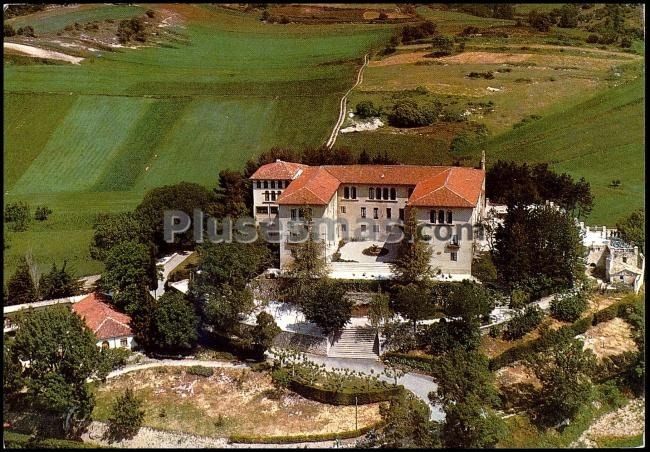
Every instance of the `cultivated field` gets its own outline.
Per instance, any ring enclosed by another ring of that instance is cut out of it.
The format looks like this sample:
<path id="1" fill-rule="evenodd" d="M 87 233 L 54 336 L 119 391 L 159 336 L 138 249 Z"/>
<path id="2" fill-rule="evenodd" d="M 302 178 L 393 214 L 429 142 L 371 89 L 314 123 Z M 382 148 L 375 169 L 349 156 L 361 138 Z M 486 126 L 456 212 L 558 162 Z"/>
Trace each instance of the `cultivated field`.
<path id="1" fill-rule="evenodd" d="M 45 224 L 32 224 L 29 231 L 9 234 L 10 247 L 5 252 L 5 275 L 10 274 L 17 260 L 30 248 L 42 270 L 66 257 L 81 275 L 101 270 L 101 265 L 89 259 L 87 249 L 94 216 L 101 211 L 117 211 L 133 208 L 147 189 L 184 180 L 215 186 L 220 169 L 240 169 L 248 158 L 273 146 L 316 146 L 325 141 L 337 116 L 339 98 L 352 84 L 363 54 L 380 45 L 390 34 L 390 26 L 362 24 L 304 25 L 263 24 L 256 16 L 207 5 L 151 5 L 159 17 L 173 17 L 176 25 L 170 28 L 178 38 L 162 45 L 91 53 L 77 49 L 77 54 L 87 57 L 80 65 L 56 64 L 5 64 L 5 201 L 27 200 L 33 206 L 47 204 L 55 212 Z M 144 8 L 123 6 L 87 5 L 52 9 L 12 19 L 16 27 L 32 23 L 38 36 L 28 43 L 61 50 L 56 32 L 71 24 L 141 15 Z"/>

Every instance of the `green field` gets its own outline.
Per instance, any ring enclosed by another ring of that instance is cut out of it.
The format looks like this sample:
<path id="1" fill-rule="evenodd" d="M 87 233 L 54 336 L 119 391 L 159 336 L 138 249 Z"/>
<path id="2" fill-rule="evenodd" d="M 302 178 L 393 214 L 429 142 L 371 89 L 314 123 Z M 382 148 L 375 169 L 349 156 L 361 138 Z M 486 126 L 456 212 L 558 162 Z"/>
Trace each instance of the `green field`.
<path id="1" fill-rule="evenodd" d="M 499 136 L 489 142 L 486 149 L 489 160 L 494 161 L 499 158 L 531 162 L 550 162 L 557 170 L 569 172 L 575 177 L 583 177 L 590 182 L 595 199 L 594 209 L 588 220 L 588 224 L 613 226 L 619 219 L 633 210 L 644 206 L 645 175 L 644 146 L 645 141 L 644 116 L 644 78 L 640 77 L 612 88 L 586 101 Z M 623 184 L 615 189 L 609 186 L 613 179 L 619 179 Z"/>
<path id="2" fill-rule="evenodd" d="M 265 25 L 252 16 L 207 5 L 178 5 L 176 11 L 185 17 L 184 27 L 176 30 L 189 45 L 177 41 L 165 46 L 107 52 L 84 60 L 81 65 L 5 65 L 5 155 L 5 202 L 27 200 L 33 208 L 44 203 L 55 211 L 47 222 L 31 225 L 27 232 L 8 234 L 9 247 L 5 252 L 5 281 L 18 259 L 31 249 L 42 270 L 67 258 L 81 275 L 101 271 L 101 264 L 90 259 L 87 252 L 94 216 L 99 212 L 132 209 L 150 188 L 183 180 L 215 186 L 220 169 L 240 169 L 248 158 L 273 146 L 317 146 L 326 140 L 337 117 L 339 97 L 352 85 L 363 54 L 381 45 L 391 33 L 390 27 L 371 25 L 333 25 L 329 26 Z M 70 23 L 134 14 L 131 7 L 64 8 L 36 14 L 35 28 L 52 32 Z M 19 19 L 30 23 L 28 15 Z"/>

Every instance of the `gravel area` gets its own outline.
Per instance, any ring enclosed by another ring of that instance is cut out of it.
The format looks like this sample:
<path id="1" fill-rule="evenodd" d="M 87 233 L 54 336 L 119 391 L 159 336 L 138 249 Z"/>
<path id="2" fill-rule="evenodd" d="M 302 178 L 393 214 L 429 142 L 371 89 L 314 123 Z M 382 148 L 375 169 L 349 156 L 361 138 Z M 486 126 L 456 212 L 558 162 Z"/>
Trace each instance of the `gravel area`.
<path id="1" fill-rule="evenodd" d="M 571 447 L 577 448 L 586 447 L 597 447 L 595 439 L 602 437 L 627 437 L 637 435 L 644 431 L 645 419 L 644 413 L 645 407 L 645 398 L 639 398 L 631 401 L 626 405 L 618 410 L 605 414 L 598 419 L 582 434 L 578 440 L 571 444 Z"/>

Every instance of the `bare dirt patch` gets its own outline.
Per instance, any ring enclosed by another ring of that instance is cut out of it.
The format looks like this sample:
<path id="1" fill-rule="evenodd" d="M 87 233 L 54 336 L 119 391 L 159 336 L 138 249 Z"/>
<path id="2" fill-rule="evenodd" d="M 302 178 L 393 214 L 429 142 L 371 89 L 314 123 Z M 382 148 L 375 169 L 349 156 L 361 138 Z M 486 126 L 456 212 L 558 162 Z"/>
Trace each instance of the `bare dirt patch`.
<path id="1" fill-rule="evenodd" d="M 497 386 L 504 387 L 524 384 L 528 384 L 538 389 L 542 387 L 541 383 L 530 368 L 523 363 L 519 362 L 514 363 L 514 364 L 500 368 L 495 373 Z"/>
<path id="2" fill-rule="evenodd" d="M 625 406 L 613 412 L 605 414 L 593 423 L 580 437 L 571 447 L 597 447 L 597 439 L 607 437 L 629 437 L 643 433 L 644 427 L 645 415 L 644 417 L 645 402 L 644 398 L 633 400 Z"/>
<path id="3" fill-rule="evenodd" d="M 232 369 L 215 369 L 212 377 L 203 377 L 192 375 L 179 368 L 157 368 L 131 373 L 110 381 L 96 391 L 97 405 L 94 414 L 98 420 L 105 419 L 109 407 L 116 394 L 120 393 L 127 387 L 131 387 L 142 400 L 145 413 L 144 425 L 158 429 L 180 431 L 204 436 L 221 437 L 237 434 L 252 434 L 266 436 L 329 433 L 355 430 L 355 406 L 332 406 L 308 400 L 291 392 L 276 393 L 269 373 Z M 359 428 L 377 423 L 380 418 L 377 404 L 359 406 L 358 411 Z"/>
<path id="4" fill-rule="evenodd" d="M 52 51 L 32 46 L 14 43 L 4 42 L 3 49 L 13 51 L 32 57 L 33 57 L 65 61 L 74 64 L 79 64 L 84 58 L 76 57 L 59 52 Z"/>
<path id="5" fill-rule="evenodd" d="M 619 355 L 627 352 L 636 351 L 637 347 L 633 337 L 632 327 L 624 320 L 620 318 L 616 318 L 609 321 L 601 323 L 589 329 L 585 334 L 584 349 L 591 349 L 599 360 L 607 357 Z"/>
<path id="6" fill-rule="evenodd" d="M 516 63 L 520 63 L 528 60 L 535 55 L 527 53 L 509 53 L 487 52 L 465 52 L 460 54 L 452 56 L 439 58 L 440 61 L 453 64 L 493 64 Z"/>

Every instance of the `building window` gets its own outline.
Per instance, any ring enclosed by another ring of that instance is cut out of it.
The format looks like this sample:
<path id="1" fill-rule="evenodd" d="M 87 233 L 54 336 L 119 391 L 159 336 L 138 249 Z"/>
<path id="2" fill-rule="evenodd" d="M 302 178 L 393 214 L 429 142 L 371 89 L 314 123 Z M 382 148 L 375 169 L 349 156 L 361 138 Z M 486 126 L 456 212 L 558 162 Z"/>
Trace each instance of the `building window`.
<path id="1" fill-rule="evenodd" d="M 353 199 L 357 199 L 357 191 L 355 186 L 351 187 L 351 198 Z"/>
<path id="2" fill-rule="evenodd" d="M 390 199 L 392 200 L 396 200 L 396 190 L 395 188 L 391 188 L 390 191 Z"/>
<path id="3" fill-rule="evenodd" d="M 120 346 L 124 348 L 128 347 L 128 342 L 127 338 L 121 338 L 120 341 Z"/>
<path id="4" fill-rule="evenodd" d="M 451 244 L 455 245 L 459 245 L 458 236 L 455 234 L 453 234 L 451 238 Z"/>
<path id="5" fill-rule="evenodd" d="M 621 274 L 619 278 L 621 279 L 619 280 L 624 280 L 624 276 L 622 275 Z"/>
<path id="6" fill-rule="evenodd" d="M 436 224 L 436 210 L 430 210 L 430 223 Z"/>
<path id="7" fill-rule="evenodd" d="M 373 232 L 378 233 L 379 231 L 379 225 L 375 224 L 374 226 L 373 224 Z"/>
<path id="8" fill-rule="evenodd" d="M 271 200 L 274 201 L 276 200 L 276 192 L 274 191 L 272 192 L 271 193 Z"/>
<path id="9" fill-rule="evenodd" d="M 264 195 L 265 201 L 269 201 L 270 198 L 268 197 L 270 196 L 269 191 L 265 191 L 267 192 L 264 192 Z"/>
<path id="10" fill-rule="evenodd" d="M 344 187 L 344 197 L 345 199 L 349 199 L 350 197 L 350 190 L 348 186 Z"/>
<path id="11" fill-rule="evenodd" d="M 342 214 L 345 214 L 346 212 L 346 208 L 345 206 L 341 206 L 341 208 L 340 209 Z"/>
<path id="12" fill-rule="evenodd" d="M 443 210 L 439 210 L 438 213 L 438 223 L 443 224 L 445 219 L 444 215 L 444 211 Z"/>
<path id="13" fill-rule="evenodd" d="M 259 179 L 256 183 L 258 189 L 262 188 L 262 184 L 260 180 Z"/>
<path id="14" fill-rule="evenodd" d="M 627 263 L 627 258 L 625 255 L 623 258 L 622 256 L 622 261 L 623 263 Z"/>
<path id="15" fill-rule="evenodd" d="M 384 200 L 388 200 L 389 198 L 389 191 L 387 187 L 383 188 L 383 198 Z"/>
<path id="16" fill-rule="evenodd" d="M 457 261 L 457 252 L 452 252 L 450 253 L 451 261 Z"/>
<path id="17" fill-rule="evenodd" d="M 366 209 L 365 207 L 361 207 L 361 218 L 366 218 Z"/>
<path id="18" fill-rule="evenodd" d="M 387 208 L 386 211 L 386 217 L 387 219 L 391 219 L 392 215 L 391 208 Z"/>
<path id="19" fill-rule="evenodd" d="M 268 208 L 265 206 L 260 206 L 256 207 L 256 213 L 259 214 L 267 214 L 268 212 Z"/>
<path id="20" fill-rule="evenodd" d="M 369 199 L 374 199 L 374 197 L 375 191 L 373 187 L 370 187 L 369 190 Z"/>
<path id="21" fill-rule="evenodd" d="M 375 189 L 376 199 L 380 200 L 381 198 L 381 189 L 380 187 L 376 187 Z"/>
<path id="22" fill-rule="evenodd" d="M 365 233 L 367 229 L 367 225 L 361 225 L 361 232 L 364 233 Z"/>
<path id="23" fill-rule="evenodd" d="M 265 189 L 269 188 L 268 183 L 268 181 L 264 181 L 263 184 L 263 185 Z"/>
<path id="24" fill-rule="evenodd" d="M 270 188 L 274 189 L 275 187 L 275 182 L 274 180 L 270 182 Z"/>
<path id="25" fill-rule="evenodd" d="M 378 219 L 379 218 L 378 214 L 379 216 L 379 210 L 378 208 L 374 208 L 373 211 L 373 217 L 374 219 Z"/>
<path id="26" fill-rule="evenodd" d="M 346 232 L 347 230 L 347 225 L 345 224 L 341 224 L 341 230 L 342 232 Z"/>
<path id="27" fill-rule="evenodd" d="M 297 220 L 298 216 L 298 209 L 291 209 L 291 220 Z"/>
<path id="28" fill-rule="evenodd" d="M 399 219 L 402 221 L 404 221 L 405 215 L 404 209 L 400 208 L 399 211 Z"/>
<path id="29" fill-rule="evenodd" d="M 270 213 L 273 214 L 278 214 L 278 207 L 276 206 L 271 206 L 270 209 Z"/>
<path id="30" fill-rule="evenodd" d="M 452 212 L 453 211 L 449 210 L 447 212 L 447 223 L 450 224 L 452 223 Z"/>

